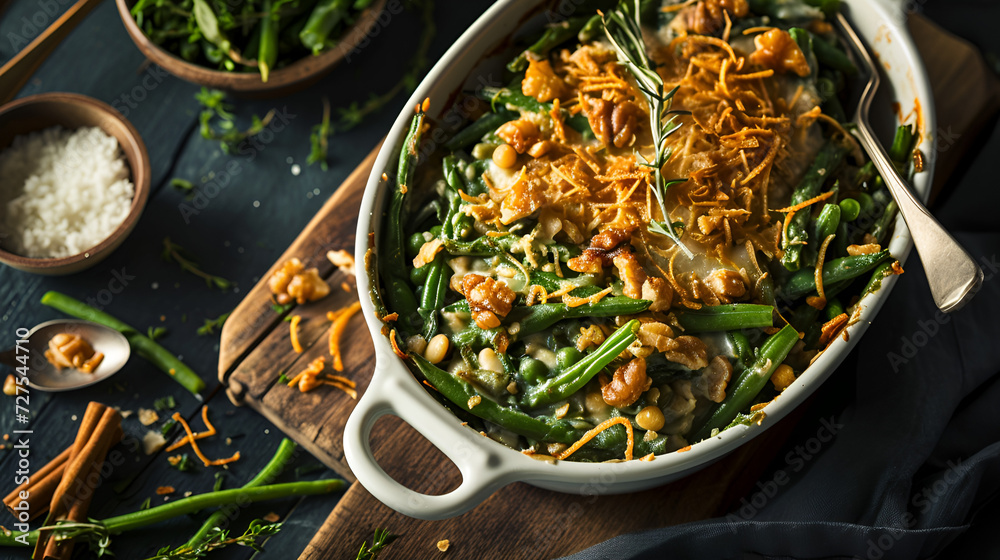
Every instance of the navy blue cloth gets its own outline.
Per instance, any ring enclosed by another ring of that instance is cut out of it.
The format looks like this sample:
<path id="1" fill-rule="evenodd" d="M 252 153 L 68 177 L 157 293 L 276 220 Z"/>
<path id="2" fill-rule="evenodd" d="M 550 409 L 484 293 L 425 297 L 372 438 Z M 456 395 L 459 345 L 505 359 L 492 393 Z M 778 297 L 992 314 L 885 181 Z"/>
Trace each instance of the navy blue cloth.
<path id="1" fill-rule="evenodd" d="M 1000 558 L 1000 500 L 996 499 L 1000 482 L 1000 313 L 1000 221 L 997 217 L 996 161 L 1000 155 L 1000 128 L 993 122 L 984 138 L 977 139 L 978 152 L 971 155 L 948 184 L 934 212 L 980 263 L 987 279 L 973 301 L 960 311 L 944 316 L 934 307 L 919 258 L 914 250 L 888 301 L 851 355 L 821 388 L 769 470 L 728 516 L 721 518 L 617 537 L 572 556 L 573 560 L 672 558 L 695 559 L 750 558 L 828 559 Z M 1000 37 L 987 29 L 1000 13 L 1000 5 L 992 1 L 963 0 L 958 2 L 928 2 L 924 7 L 933 20 L 974 42 L 988 53 L 1000 51 Z"/>

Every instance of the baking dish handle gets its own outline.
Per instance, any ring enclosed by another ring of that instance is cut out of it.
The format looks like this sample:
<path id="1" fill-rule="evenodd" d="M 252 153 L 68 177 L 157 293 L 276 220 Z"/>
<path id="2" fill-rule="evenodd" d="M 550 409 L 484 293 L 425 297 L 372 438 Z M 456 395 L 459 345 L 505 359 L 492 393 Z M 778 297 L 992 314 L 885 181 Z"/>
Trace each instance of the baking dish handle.
<path id="1" fill-rule="evenodd" d="M 432 399 L 400 365 L 392 363 L 387 367 L 376 366 L 371 383 L 351 414 L 345 427 L 344 440 L 345 456 L 357 480 L 376 498 L 394 510 L 412 517 L 428 520 L 446 519 L 468 511 L 483 501 L 499 488 L 516 479 L 513 469 L 503 467 L 503 458 L 486 450 L 472 438 L 483 437 L 460 425 L 460 420 Z M 426 438 L 455 464 L 461 473 L 462 481 L 458 488 L 444 495 L 428 495 L 411 490 L 390 477 L 380 466 L 373 455 L 370 443 L 370 432 L 377 419 L 388 414 L 398 416 Z"/>

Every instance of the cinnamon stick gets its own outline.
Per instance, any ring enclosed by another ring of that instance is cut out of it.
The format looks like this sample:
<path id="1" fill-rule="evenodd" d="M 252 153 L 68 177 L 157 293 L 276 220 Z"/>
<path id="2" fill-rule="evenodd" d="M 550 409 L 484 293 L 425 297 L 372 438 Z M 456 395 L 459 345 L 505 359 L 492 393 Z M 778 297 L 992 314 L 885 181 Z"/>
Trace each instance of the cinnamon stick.
<path id="1" fill-rule="evenodd" d="M 118 412 L 97 403 L 90 403 L 74 444 L 71 458 L 66 464 L 62 478 L 51 499 L 46 525 L 51 525 L 68 517 L 76 506 L 77 515 L 86 515 L 85 509 L 89 504 L 94 489 L 89 487 L 87 479 L 95 469 L 99 470 L 104 461 L 108 451 L 121 432 L 120 427 L 121 417 Z M 51 531 L 40 533 L 33 558 L 68 558 L 72 551 L 72 541 L 60 543 L 53 539 Z M 99 420 L 95 423 L 91 422 L 100 410 Z M 93 424 L 93 429 L 85 430 Z M 78 507 L 78 502 L 85 502 Z"/>
<path id="2" fill-rule="evenodd" d="M 62 477 L 65 465 L 70 456 L 73 447 L 69 447 L 36 472 L 30 475 L 28 480 L 16 488 L 4 498 L 3 502 L 16 519 L 22 511 L 28 511 L 30 515 L 29 522 L 48 510 L 51 498 Z M 21 496 L 22 491 L 27 493 L 27 498 L 22 501 Z M 22 506 L 21 501 L 27 502 L 27 508 Z"/>

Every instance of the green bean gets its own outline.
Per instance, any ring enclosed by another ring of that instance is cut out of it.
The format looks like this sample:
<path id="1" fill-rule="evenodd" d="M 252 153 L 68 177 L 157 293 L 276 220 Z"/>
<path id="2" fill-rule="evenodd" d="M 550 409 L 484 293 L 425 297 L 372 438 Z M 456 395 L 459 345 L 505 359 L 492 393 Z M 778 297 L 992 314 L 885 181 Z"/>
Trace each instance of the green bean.
<path id="1" fill-rule="evenodd" d="M 831 286 L 836 283 L 852 279 L 871 270 L 891 256 L 887 249 L 877 253 L 843 257 L 826 262 L 823 267 L 822 279 L 825 286 Z M 793 300 L 806 295 L 816 290 L 814 267 L 802 270 L 793 275 L 785 285 L 783 289 L 783 295 L 787 298 Z"/>
<path id="2" fill-rule="evenodd" d="M 636 332 L 640 324 L 638 320 L 632 320 L 619 328 L 596 349 L 574 365 L 560 372 L 555 376 L 525 391 L 522 397 L 521 404 L 528 407 L 537 407 L 565 399 L 580 389 L 595 375 L 606 367 L 636 339 Z"/>
<path id="3" fill-rule="evenodd" d="M 742 332 L 736 331 L 731 331 L 727 333 L 727 338 L 732 348 L 734 357 L 740 367 L 745 368 L 750 365 L 753 355 L 748 338 Z"/>
<path id="4" fill-rule="evenodd" d="M 810 34 L 812 37 L 812 47 L 818 62 L 827 67 L 840 71 L 849 76 L 853 76 L 857 74 L 857 69 L 845 53 L 834 45 L 814 34 Z"/>
<path id="5" fill-rule="evenodd" d="M 555 442 L 566 444 L 571 444 L 577 440 L 581 434 L 567 421 L 543 417 L 533 417 L 514 408 L 502 405 L 479 393 L 470 383 L 436 367 L 419 355 L 412 355 L 415 365 L 426 380 L 442 395 L 459 408 L 485 420 L 503 427 L 523 436 L 540 441 Z M 470 408 L 470 402 L 475 404 L 475 397 L 479 397 L 479 402 Z"/>
<path id="6" fill-rule="evenodd" d="M 272 0 L 264 0 L 263 7 L 263 16 L 260 23 L 260 40 L 257 60 L 262 82 L 268 81 L 270 71 L 277 62 L 278 54 L 279 20 L 278 15 L 272 12 Z"/>
<path id="7" fill-rule="evenodd" d="M 830 235 L 835 235 L 840 222 L 841 212 L 840 206 L 836 204 L 825 204 L 819 215 L 816 218 L 812 234 L 809 241 L 808 252 L 808 261 L 814 264 L 818 256 L 818 252 L 824 240 Z"/>
<path id="8" fill-rule="evenodd" d="M 278 476 L 293 457 L 294 452 L 298 446 L 295 442 L 287 438 L 283 438 L 272 458 L 262 470 L 241 488 L 245 489 L 254 488 L 270 483 Z M 227 513 L 221 509 L 212 513 L 187 543 L 188 547 L 192 549 L 208 538 L 208 533 L 228 519 Z"/>
<path id="9" fill-rule="evenodd" d="M 827 19 L 833 19 L 839 11 L 840 7 L 840 0 L 803 0 L 806 5 L 818 8 L 822 11 Z"/>
<path id="10" fill-rule="evenodd" d="M 705 424 L 695 434 L 689 441 L 699 441 L 711 436 L 714 429 L 721 429 L 729 425 L 739 412 L 750 406 L 776 369 L 785 359 L 793 347 L 799 340 L 799 333 L 791 325 L 787 325 L 773 335 L 761 346 L 754 364 L 740 372 L 734 383 L 730 384 L 727 397 L 713 412 Z"/>
<path id="11" fill-rule="evenodd" d="M 886 206 L 882 214 L 872 227 L 871 233 L 880 245 L 886 245 L 887 237 L 895 222 L 896 213 L 898 208 L 897 203 L 892 199 Z"/>
<path id="12" fill-rule="evenodd" d="M 845 309 L 841 301 L 837 298 L 828 298 L 828 302 L 824 310 L 825 316 L 827 321 L 831 320 L 840 315 L 845 313 Z"/>
<path id="13" fill-rule="evenodd" d="M 606 297 L 596 303 L 571 307 L 563 303 L 541 304 L 519 309 L 525 310 L 527 314 L 519 320 L 519 328 L 517 336 L 522 338 L 527 335 L 543 331 L 563 319 L 594 317 L 605 317 L 623 315 L 631 315 L 643 312 L 651 305 L 651 301 L 628 298 L 624 296 Z"/>
<path id="14" fill-rule="evenodd" d="M 479 96 L 483 99 L 490 101 L 493 107 L 513 107 L 548 116 L 553 107 L 551 103 L 539 102 L 535 98 L 525 95 L 521 91 L 508 88 L 498 88 L 484 87 L 479 90 Z M 566 117 L 566 122 L 570 127 L 585 135 L 594 135 L 586 117 L 580 113 Z M 561 109 L 564 115 L 568 115 L 566 111 Z"/>
<path id="15" fill-rule="evenodd" d="M 773 323 L 772 316 L 774 309 L 771 305 L 749 304 L 725 304 L 714 306 L 704 306 L 698 310 L 677 311 L 675 315 L 685 334 L 719 331 L 731 331 L 739 329 L 772 327 Z"/>
<path id="16" fill-rule="evenodd" d="M 874 269 L 870 279 L 860 296 L 862 300 L 868 294 L 876 292 L 881 288 L 882 282 L 884 279 L 896 273 L 894 267 L 895 261 L 890 260 L 882 263 Z"/>
<path id="17" fill-rule="evenodd" d="M 801 51 L 805 57 L 810 69 L 810 74 L 806 79 L 814 82 L 818 75 L 819 67 L 813 46 L 813 36 L 807 30 L 795 27 L 791 27 L 788 31 L 793 40 L 795 40 Z"/>
<path id="18" fill-rule="evenodd" d="M 131 346 L 138 354 L 152 363 L 193 394 L 198 395 L 206 385 L 194 371 L 163 347 L 132 327 L 109 314 L 98 310 L 80 301 L 59 292 L 49 291 L 42 296 L 41 303 L 78 318 L 102 324 L 123 334 Z"/>
<path id="19" fill-rule="evenodd" d="M 448 290 L 450 277 L 450 269 L 446 263 L 444 254 L 440 253 L 435 256 L 434 260 L 423 267 L 428 269 L 421 296 L 421 302 L 417 312 L 423 320 L 422 334 L 425 340 L 430 340 L 438 331 L 438 322 L 439 310 L 443 305 Z"/>
<path id="20" fill-rule="evenodd" d="M 841 219 L 845 222 L 852 222 L 860 216 L 861 211 L 861 207 L 859 202 L 853 198 L 845 198 L 838 203 L 841 209 Z"/>
<path id="21" fill-rule="evenodd" d="M 330 34 L 347 15 L 354 0 L 320 0 L 311 13 L 306 25 L 300 33 L 299 38 L 303 46 L 312 51 L 315 56 L 328 46 Z"/>
<path id="22" fill-rule="evenodd" d="M 518 113 L 506 110 L 502 110 L 497 112 L 487 112 L 474 122 L 456 134 L 443 145 L 446 150 L 453 151 L 461 149 L 477 142 L 484 136 L 494 132 L 503 124 L 519 117 Z"/>
<path id="23" fill-rule="evenodd" d="M 576 38 L 582 43 L 589 42 L 603 35 L 603 21 L 601 16 L 597 14 L 590 17 L 590 18 L 580 30 Z"/>
<path id="24" fill-rule="evenodd" d="M 803 178 L 792 194 L 790 205 L 794 206 L 819 195 L 823 185 L 839 166 L 847 152 L 846 147 L 831 139 L 821 148 L 813 162 Z M 788 226 L 782 241 L 782 245 L 785 252 L 781 259 L 783 264 L 788 270 L 795 271 L 801 267 L 801 249 L 808 241 L 808 234 L 806 230 L 810 217 L 808 211 L 800 211 L 795 214 Z"/>
<path id="25" fill-rule="evenodd" d="M 911 127 L 907 125 L 900 125 L 896 130 L 893 141 L 888 153 L 891 160 L 896 163 L 901 165 L 906 163 L 913 148 L 912 147 L 916 139 Z"/>
<path id="26" fill-rule="evenodd" d="M 386 218 L 384 247 L 386 264 L 378 268 L 386 278 L 386 294 L 390 307 L 398 313 L 403 326 L 414 327 L 418 317 L 416 297 L 408 282 L 409 278 L 408 267 L 405 258 L 405 239 L 402 215 L 406 193 L 411 187 L 417 160 L 421 130 L 425 114 L 420 109 L 414 117 L 400 153 L 396 180 L 397 184 Z"/>
<path id="27" fill-rule="evenodd" d="M 832 256 L 839 255 L 847 255 L 847 248 L 850 244 L 850 238 L 849 229 L 847 221 L 843 220 L 837 225 L 836 236 L 833 242 L 835 252 Z"/>
<path id="28" fill-rule="evenodd" d="M 848 120 L 846 113 L 838 98 L 835 84 L 828 78 L 822 77 L 817 80 L 817 89 L 819 90 L 822 100 L 821 108 L 823 113 L 829 116 L 838 122 L 845 124 Z"/>
<path id="29" fill-rule="evenodd" d="M 512 72 L 522 72 L 528 67 L 528 53 L 545 57 L 555 47 L 578 34 L 590 20 L 592 16 L 579 16 L 570 18 L 547 27 L 541 37 L 507 65 L 507 69 Z"/>

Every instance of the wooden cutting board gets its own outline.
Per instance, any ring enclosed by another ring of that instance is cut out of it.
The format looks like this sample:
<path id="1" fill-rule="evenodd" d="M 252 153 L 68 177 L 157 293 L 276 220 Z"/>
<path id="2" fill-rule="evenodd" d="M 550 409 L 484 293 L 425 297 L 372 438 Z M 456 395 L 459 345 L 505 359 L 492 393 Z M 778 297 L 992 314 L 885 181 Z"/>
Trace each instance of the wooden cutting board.
<path id="1" fill-rule="evenodd" d="M 353 484 L 303 553 L 301 559 L 341 559 L 355 556 L 359 545 L 379 527 L 401 536 L 382 558 L 416 558 L 439 554 L 435 543 L 446 538 L 451 541 L 448 558 L 545 558 L 569 554 L 620 534 L 725 515 L 750 490 L 769 464 L 804 411 L 804 405 L 756 439 L 707 468 L 680 481 L 637 494 L 587 496 L 555 493 L 518 483 L 503 488 L 474 510 L 450 520 L 431 522 L 412 519 L 392 511 L 372 497 L 360 484 Z M 343 456 L 342 433 L 355 401 L 342 392 L 327 385 L 305 394 L 276 383 L 281 373 L 295 374 L 318 356 L 328 355 L 326 312 L 348 305 L 357 299 L 355 280 L 332 266 L 324 256 L 328 250 L 345 249 L 353 253 L 356 222 L 363 190 L 379 147 L 375 148 L 330 198 L 306 228 L 231 315 L 223 328 L 220 345 L 219 376 L 233 402 L 253 407 L 345 479 L 355 481 Z M 960 161 L 963 149 L 971 144 L 1000 102 L 1000 86 L 974 48 L 916 15 L 910 24 L 934 86 L 940 141 L 946 141 L 942 129 L 958 141 L 939 151 L 934 192 L 939 191 Z M 384 417 L 377 422 L 372 434 L 372 450 L 387 473 L 417 491 L 440 495 L 458 486 L 461 475 L 429 442 L 395 417 Z M 332 287 L 331 295 L 318 302 L 298 307 L 291 312 L 302 317 L 299 336 L 305 351 L 299 355 L 291 349 L 288 323 L 272 309 L 266 282 L 275 268 L 293 256 L 318 269 Z M 366 389 L 374 367 L 372 342 L 360 313 L 352 319 L 342 341 L 345 375 L 357 382 L 359 394 Z"/>

